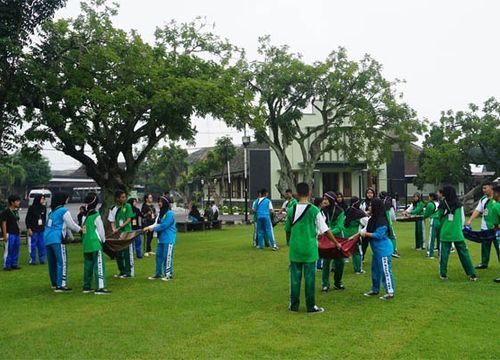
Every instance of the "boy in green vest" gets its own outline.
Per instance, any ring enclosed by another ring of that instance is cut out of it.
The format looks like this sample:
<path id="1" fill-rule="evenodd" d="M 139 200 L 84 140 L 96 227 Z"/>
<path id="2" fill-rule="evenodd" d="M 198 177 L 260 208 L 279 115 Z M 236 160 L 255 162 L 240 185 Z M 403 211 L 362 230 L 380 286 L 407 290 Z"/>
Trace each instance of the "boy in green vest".
<path id="1" fill-rule="evenodd" d="M 484 196 L 480 200 L 475 210 L 465 225 L 471 226 L 472 221 L 480 215 L 482 215 L 481 230 L 490 230 L 496 228 L 493 219 L 493 208 L 495 207 L 496 201 L 494 198 L 493 186 L 491 182 L 487 182 L 483 184 L 482 189 Z M 481 245 L 481 263 L 475 267 L 478 269 L 485 269 L 488 267 L 491 250 L 491 244 L 493 243 L 498 258 L 500 258 L 500 245 L 498 240 L 494 240 L 493 242 L 483 242 Z"/>
<path id="2" fill-rule="evenodd" d="M 290 299 L 289 312 L 298 312 L 300 301 L 300 291 L 302 276 L 304 272 L 305 286 L 306 305 L 308 313 L 319 313 L 324 312 L 324 309 L 316 306 L 315 301 L 315 282 L 316 262 L 318 259 L 318 252 L 317 235 L 324 233 L 338 248 L 342 248 L 331 232 L 322 215 L 317 207 L 309 203 L 310 193 L 309 184 L 300 182 L 297 186 L 298 203 L 294 205 L 288 210 L 288 214 L 285 226 L 287 241 L 289 243 L 290 295 Z"/>
<path id="3" fill-rule="evenodd" d="M 405 212 L 406 215 L 422 216 L 424 212 L 424 206 L 420 192 L 415 192 L 413 196 L 413 201 L 409 208 Z M 425 250 L 424 231 L 424 224 L 423 219 L 418 219 L 415 223 L 415 246 L 416 250 Z"/>
<path id="4" fill-rule="evenodd" d="M 126 192 L 122 190 L 115 191 L 116 206 L 111 209 L 109 213 L 108 220 L 111 224 L 113 233 L 132 232 L 132 220 L 135 216 L 132 206 L 127 201 L 127 196 Z M 116 274 L 115 277 L 124 279 L 125 278 L 130 278 L 134 276 L 134 263 L 133 246 L 131 243 L 130 246 L 117 255 L 116 259 L 119 271 L 119 274 Z"/>
<path id="5" fill-rule="evenodd" d="M 85 199 L 86 207 L 87 212 L 83 222 L 83 232 L 82 241 L 84 257 L 84 266 L 83 293 L 89 293 L 93 292 L 92 287 L 92 277 L 95 276 L 95 281 L 96 289 L 94 293 L 97 295 L 106 295 L 110 293 L 106 288 L 106 278 L 105 267 L 102 249 L 102 245 L 105 241 L 105 231 L 101 216 L 96 209 L 98 202 L 98 196 L 94 193 L 89 193 Z"/>

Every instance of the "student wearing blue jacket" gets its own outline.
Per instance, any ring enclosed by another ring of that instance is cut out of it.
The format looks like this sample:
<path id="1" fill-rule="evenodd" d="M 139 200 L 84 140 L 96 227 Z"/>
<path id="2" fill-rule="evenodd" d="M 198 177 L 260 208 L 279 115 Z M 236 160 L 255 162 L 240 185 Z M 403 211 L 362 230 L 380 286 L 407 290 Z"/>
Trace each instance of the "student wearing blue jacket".
<path id="1" fill-rule="evenodd" d="M 68 232 L 80 232 L 82 228 L 74 222 L 68 209 L 64 207 L 69 199 L 69 195 L 64 193 L 55 193 L 52 200 L 51 207 L 52 210 L 48 216 L 44 232 L 44 236 L 49 273 L 51 284 L 55 292 L 67 292 L 73 290 L 67 286 L 67 255 L 65 243 L 65 239 Z"/>
<path id="2" fill-rule="evenodd" d="M 169 281 L 173 279 L 173 260 L 174 246 L 176 242 L 176 224 L 174 214 L 170 207 L 170 200 L 165 196 L 160 196 L 159 203 L 160 211 L 157 223 L 144 228 L 145 231 L 156 231 L 158 235 L 158 243 L 156 253 L 156 272 L 154 276 L 147 278 L 151 280 L 161 279 L 163 281 Z"/>
<path id="3" fill-rule="evenodd" d="M 363 295 L 369 297 L 378 296 L 380 289 L 380 283 L 383 282 L 386 292 L 384 296 L 380 297 L 381 300 L 390 300 L 394 298 L 395 288 L 394 279 L 392 269 L 391 257 L 394 251 L 393 245 L 389 237 L 389 226 L 387 220 L 386 211 L 382 199 L 374 198 L 371 203 L 371 218 L 369 219 L 366 231 L 361 231 L 360 234 L 363 238 L 368 238 L 373 252 L 371 271 L 372 271 L 372 289 Z"/>
<path id="4" fill-rule="evenodd" d="M 274 236 L 272 223 L 271 219 L 271 215 L 273 210 L 272 202 L 267 198 L 268 193 L 266 189 L 261 189 L 259 198 L 253 203 L 252 209 L 256 215 L 256 219 L 257 241 L 257 246 L 259 249 L 263 249 L 265 244 L 264 240 L 266 236 L 269 240 L 271 248 L 274 251 L 278 250 L 278 246 L 276 244 Z"/>

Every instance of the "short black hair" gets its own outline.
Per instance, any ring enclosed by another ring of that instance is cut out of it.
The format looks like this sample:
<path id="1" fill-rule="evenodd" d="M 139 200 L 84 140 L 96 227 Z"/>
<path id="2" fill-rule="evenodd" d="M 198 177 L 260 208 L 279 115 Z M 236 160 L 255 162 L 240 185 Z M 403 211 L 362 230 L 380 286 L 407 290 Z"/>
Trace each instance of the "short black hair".
<path id="1" fill-rule="evenodd" d="M 496 193 L 500 193 L 500 185 L 496 185 L 493 189 L 494 192 Z"/>
<path id="2" fill-rule="evenodd" d="M 437 195 L 434 193 L 429 193 L 429 198 L 432 198 L 433 200 L 437 198 Z"/>
<path id="3" fill-rule="evenodd" d="M 8 201 L 9 205 L 12 205 L 14 202 L 19 201 L 21 200 L 20 196 L 16 195 L 11 195 L 8 197 Z"/>
<path id="4" fill-rule="evenodd" d="M 263 188 L 262 188 L 259 193 L 262 195 L 267 194 L 268 193 L 267 189 Z"/>
<path id="5" fill-rule="evenodd" d="M 307 183 L 303 182 L 302 183 L 298 183 L 296 187 L 297 189 L 297 194 L 300 196 L 308 196 L 309 194 L 309 186 Z"/>
<path id="6" fill-rule="evenodd" d="M 125 194 L 128 194 L 123 190 L 118 190 L 116 191 L 115 191 L 114 195 L 116 200 L 117 199 L 122 195 Z"/>
<path id="7" fill-rule="evenodd" d="M 491 186 L 494 184 L 490 181 L 487 181 L 483 182 L 482 186 Z"/>
<path id="8" fill-rule="evenodd" d="M 286 189 L 285 193 L 292 193 L 292 190 L 290 189 Z"/>

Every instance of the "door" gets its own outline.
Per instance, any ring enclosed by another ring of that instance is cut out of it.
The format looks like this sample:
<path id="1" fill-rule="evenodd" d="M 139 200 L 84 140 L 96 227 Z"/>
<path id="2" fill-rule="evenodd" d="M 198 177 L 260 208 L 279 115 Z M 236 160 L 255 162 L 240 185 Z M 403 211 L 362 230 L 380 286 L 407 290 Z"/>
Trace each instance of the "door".
<path id="1" fill-rule="evenodd" d="M 338 191 L 339 177 L 338 179 L 339 174 L 334 172 L 326 172 L 322 174 L 323 186 L 323 193 L 327 192 L 328 191 Z"/>

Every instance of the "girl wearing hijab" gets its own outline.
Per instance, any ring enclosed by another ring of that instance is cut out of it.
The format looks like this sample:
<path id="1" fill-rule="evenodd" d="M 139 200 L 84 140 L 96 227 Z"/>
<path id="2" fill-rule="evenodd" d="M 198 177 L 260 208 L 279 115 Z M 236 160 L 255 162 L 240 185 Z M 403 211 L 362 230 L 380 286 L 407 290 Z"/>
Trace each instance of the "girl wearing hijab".
<path id="1" fill-rule="evenodd" d="M 65 193 L 59 192 L 54 194 L 51 205 L 51 211 L 48 216 L 47 223 L 44 232 L 44 238 L 46 247 L 49 275 L 52 287 L 55 292 L 67 292 L 73 290 L 67 286 L 67 254 L 65 240 L 67 233 L 71 231 L 80 233 L 81 229 L 73 220 L 69 211 L 65 206 L 69 199 L 69 195 Z"/>
<path id="2" fill-rule="evenodd" d="M 82 242 L 84 262 L 83 293 L 90 293 L 94 292 L 97 295 L 106 295 L 110 293 L 106 288 L 106 280 L 105 263 L 102 250 L 102 245 L 105 241 L 105 231 L 102 219 L 99 212 L 96 209 L 99 200 L 96 193 L 90 193 L 85 197 L 86 209 L 86 215 L 83 220 L 83 231 Z M 95 277 L 95 281 L 96 291 L 92 290 L 92 278 Z"/>
<path id="3" fill-rule="evenodd" d="M 400 255 L 397 250 L 397 240 L 394 229 L 393 224 L 393 219 L 395 219 L 395 215 L 392 198 L 390 196 L 386 191 L 382 191 L 379 195 L 379 197 L 383 202 L 386 213 L 389 231 L 389 237 L 393 245 L 394 251 L 391 257 L 400 258 Z"/>
<path id="4" fill-rule="evenodd" d="M 369 214 L 369 210 L 371 205 L 371 202 L 375 196 L 375 191 L 372 187 L 368 187 L 365 192 L 365 198 L 362 202 L 360 206 L 360 209 L 364 211 L 365 213 Z M 361 238 L 362 244 L 362 258 L 364 259 L 365 255 L 366 255 L 369 243 L 369 239 Z"/>
<path id="5" fill-rule="evenodd" d="M 423 216 L 424 212 L 424 205 L 421 194 L 419 192 L 415 192 L 413 196 L 413 201 L 409 208 L 405 212 L 406 215 Z M 423 218 L 415 221 L 415 244 L 416 250 L 425 250 L 424 239 L 424 227 Z"/>
<path id="6" fill-rule="evenodd" d="M 380 289 L 380 283 L 383 282 L 386 292 L 384 296 L 380 297 L 381 300 L 390 300 L 394 298 L 395 289 L 391 258 L 393 251 L 393 245 L 389 238 L 389 231 L 385 208 L 383 203 L 380 199 L 374 198 L 371 203 L 371 216 L 368 222 L 366 231 L 361 231 L 361 236 L 369 239 L 373 253 L 372 260 L 372 289 L 363 295 L 369 297 L 378 296 Z"/>
<path id="7" fill-rule="evenodd" d="M 143 221 L 143 226 L 147 227 L 154 224 L 156 220 L 156 209 L 153 203 L 153 196 L 150 192 L 144 196 L 143 200 L 143 204 L 141 210 Z M 155 255 L 152 251 L 151 245 L 153 238 L 154 232 L 147 232 L 145 235 L 145 243 L 144 256 Z"/>
<path id="8" fill-rule="evenodd" d="M 348 206 L 346 202 L 342 193 L 338 192 L 337 193 L 337 197 L 336 204 L 340 207 L 345 211 L 347 210 Z"/>
<path id="9" fill-rule="evenodd" d="M 366 225 L 368 221 L 368 217 L 366 213 L 362 210 L 360 208 L 361 203 L 359 197 L 353 196 L 351 200 L 351 206 L 345 211 L 344 232 L 344 236 L 348 238 L 360 232 Z M 357 275 L 362 274 L 365 272 L 362 267 L 362 252 L 361 239 L 358 244 L 352 257 L 354 270 Z"/>
<path id="10" fill-rule="evenodd" d="M 169 281 L 173 279 L 173 260 L 174 246 L 176 242 L 176 224 L 174 215 L 170 208 L 170 200 L 165 196 L 160 196 L 159 203 L 160 210 L 159 217 L 156 223 L 143 229 L 150 232 L 156 231 L 158 235 L 158 244 L 156 254 L 156 270 L 155 275 L 147 278 L 151 280 L 161 279 L 163 281 Z"/>
<path id="11" fill-rule="evenodd" d="M 344 225 L 345 217 L 344 210 L 336 204 L 336 194 L 332 191 L 327 191 L 323 197 L 323 208 L 322 210 L 326 218 L 326 222 L 332 233 L 335 237 L 344 237 Z M 343 257 L 337 259 L 333 259 L 334 285 L 334 290 L 344 290 L 345 286 L 342 284 L 342 280 L 344 268 L 345 258 Z M 331 265 L 332 259 L 324 259 L 322 271 L 322 291 L 327 293 L 330 288 L 329 275 L 330 277 Z"/>
<path id="12" fill-rule="evenodd" d="M 477 279 L 472 261 L 463 236 L 463 228 L 465 221 L 465 216 L 463 207 L 458 198 L 454 187 L 448 185 L 443 187 L 442 191 L 443 197 L 438 208 L 440 228 L 440 278 L 443 280 L 448 280 L 447 271 L 447 266 L 452 243 L 454 244 L 463 268 L 468 276 L 470 281 L 476 281 Z"/>
<path id="13" fill-rule="evenodd" d="M 28 209 L 25 222 L 28 232 L 28 245 L 30 256 L 29 265 L 36 265 L 37 251 L 38 249 L 38 256 L 40 264 L 45 264 L 45 250 L 44 233 L 47 216 L 46 200 L 44 194 L 37 194 L 34 199 L 33 204 Z"/>

